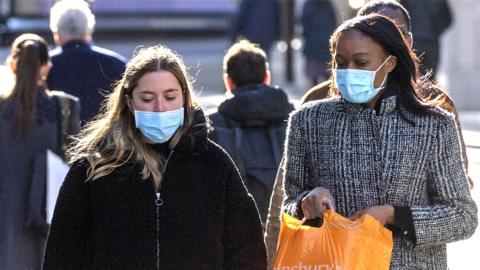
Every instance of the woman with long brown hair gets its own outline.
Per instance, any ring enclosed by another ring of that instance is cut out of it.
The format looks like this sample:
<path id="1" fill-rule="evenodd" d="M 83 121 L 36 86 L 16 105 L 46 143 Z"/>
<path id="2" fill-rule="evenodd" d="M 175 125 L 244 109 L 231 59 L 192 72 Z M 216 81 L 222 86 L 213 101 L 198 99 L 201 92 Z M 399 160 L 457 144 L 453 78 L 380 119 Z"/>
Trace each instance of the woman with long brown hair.
<path id="1" fill-rule="evenodd" d="M 204 114 L 194 100 L 192 88 L 185 66 L 177 54 L 165 47 L 159 46 L 140 50 L 128 63 L 124 75 L 108 98 L 101 115 L 87 125 L 77 138 L 69 152 L 73 164 L 60 191 L 47 244 L 43 269 L 266 269 L 266 253 L 259 216 L 252 198 L 248 193 L 235 166 L 224 150 L 207 139 L 207 126 Z"/>
<path id="2" fill-rule="evenodd" d="M 7 64 L 15 76 L 15 80 L 13 88 L 4 98 L 0 99 L 0 269 L 40 269 L 43 252 L 48 228 L 44 214 L 45 208 L 36 216 L 32 216 L 32 211 L 28 206 L 37 190 L 32 190 L 32 185 L 38 181 L 43 181 L 39 187 L 45 187 L 46 164 L 46 153 L 48 149 L 62 156 L 62 124 L 63 112 L 58 101 L 59 94 L 70 103 L 69 114 L 70 125 L 66 131 L 73 134 L 79 127 L 79 108 L 78 102 L 75 98 L 59 93 L 53 93 L 45 89 L 45 79 L 48 73 L 50 66 L 47 43 L 39 36 L 32 34 L 23 34 L 13 42 Z M 38 196 L 38 209 L 42 209 L 43 196 Z M 40 224 L 36 218 L 43 219 Z"/>

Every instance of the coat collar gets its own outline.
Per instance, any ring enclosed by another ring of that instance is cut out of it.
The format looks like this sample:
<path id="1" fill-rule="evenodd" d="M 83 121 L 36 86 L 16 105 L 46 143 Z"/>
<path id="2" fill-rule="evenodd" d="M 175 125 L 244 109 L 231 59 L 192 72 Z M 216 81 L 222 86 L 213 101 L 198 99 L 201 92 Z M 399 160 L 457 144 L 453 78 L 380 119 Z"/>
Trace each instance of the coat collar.
<path id="1" fill-rule="evenodd" d="M 75 48 L 90 48 L 91 46 L 91 44 L 89 43 L 87 43 L 81 40 L 71 40 L 62 45 L 62 50 L 67 50 Z"/>
<path id="2" fill-rule="evenodd" d="M 395 94 L 390 91 L 386 90 L 381 94 L 382 96 L 374 110 L 376 111 L 377 115 L 381 116 L 389 114 L 393 112 L 397 109 L 398 105 L 397 98 Z M 344 111 L 351 113 L 356 114 L 366 111 L 372 111 L 373 109 L 368 108 L 361 104 L 356 104 L 348 102 L 344 98 L 340 97 L 340 102 L 341 106 L 339 106 L 339 110 Z"/>
<path id="3" fill-rule="evenodd" d="M 218 112 L 227 117 L 239 123 L 240 126 L 245 127 L 259 127 L 286 120 L 290 112 L 294 109 L 293 105 L 289 102 L 287 94 L 281 89 L 261 84 L 246 85 L 237 88 L 232 91 L 234 95 L 232 98 L 228 99 L 221 103 L 218 109 Z"/>
<path id="4" fill-rule="evenodd" d="M 191 125 L 186 134 L 183 135 L 179 142 L 174 149 L 175 153 L 182 156 L 188 156 L 197 155 L 202 153 L 208 149 L 208 138 L 207 140 L 208 132 L 208 128 L 206 120 L 204 113 L 201 109 L 196 109 L 194 112 L 193 120 Z"/>

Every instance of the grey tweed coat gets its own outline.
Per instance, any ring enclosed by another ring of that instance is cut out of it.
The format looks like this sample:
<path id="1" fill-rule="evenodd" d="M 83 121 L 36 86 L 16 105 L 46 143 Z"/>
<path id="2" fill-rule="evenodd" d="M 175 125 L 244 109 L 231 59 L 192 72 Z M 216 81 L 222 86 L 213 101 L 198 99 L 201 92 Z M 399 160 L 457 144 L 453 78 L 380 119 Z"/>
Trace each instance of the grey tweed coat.
<path id="1" fill-rule="evenodd" d="M 390 269 L 447 269 L 446 243 L 468 238 L 473 234 L 477 225 L 477 208 L 470 195 L 467 178 L 463 164 L 458 135 L 453 115 L 438 109 L 439 115 L 418 116 L 398 107 L 395 96 L 382 100 L 378 111 L 346 102 L 341 98 L 336 98 L 308 103 L 290 115 L 286 141 L 285 188 L 286 196 L 283 203 L 283 210 L 298 218 L 302 218 L 301 201 L 313 188 L 320 186 L 329 189 L 335 200 L 337 211 L 344 216 L 348 216 L 361 209 L 377 205 L 409 206 L 412 214 L 416 243 L 401 235 L 394 236 L 394 247 Z"/>

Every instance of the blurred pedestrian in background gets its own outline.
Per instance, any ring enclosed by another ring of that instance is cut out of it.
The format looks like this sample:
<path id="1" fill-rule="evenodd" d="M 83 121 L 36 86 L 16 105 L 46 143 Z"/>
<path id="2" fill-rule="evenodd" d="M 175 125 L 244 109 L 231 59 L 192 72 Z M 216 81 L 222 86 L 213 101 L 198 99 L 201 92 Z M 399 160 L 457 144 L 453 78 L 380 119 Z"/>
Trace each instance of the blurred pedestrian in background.
<path id="1" fill-rule="evenodd" d="M 273 43 L 280 38 L 280 7 L 278 0 L 241 0 L 239 4 L 237 12 L 233 20 L 231 35 L 231 40 L 234 42 L 241 39 L 247 39 L 253 43 L 257 43 L 268 55 Z"/>
<path id="2" fill-rule="evenodd" d="M 266 253 L 263 241 L 261 223 L 253 199 L 248 193 L 234 164 L 223 149 L 207 139 L 207 124 L 203 113 L 194 100 L 191 83 L 181 58 L 166 47 L 158 46 L 140 50 L 129 62 L 124 75 L 108 98 L 106 106 L 100 116 L 85 127 L 70 150 L 72 165 L 59 194 L 45 253 L 44 270 L 61 269 L 266 269 Z"/>
<path id="3" fill-rule="evenodd" d="M 233 94 L 232 98 L 226 100 L 219 105 L 217 112 L 209 116 L 213 128 L 211 136 L 213 140 L 223 147 L 231 156 L 235 162 L 249 191 L 254 197 L 263 222 L 266 220 L 272 188 L 283 150 L 286 128 L 286 121 L 290 112 L 295 108 L 289 102 L 287 94 L 280 88 L 270 86 L 271 77 L 266 53 L 260 48 L 246 40 L 242 40 L 230 47 L 223 60 L 224 80 L 227 90 Z"/>
<path id="4" fill-rule="evenodd" d="M 49 88 L 61 90 L 80 98 L 82 109 L 81 118 L 83 123 L 93 118 L 98 112 L 105 95 L 109 92 L 114 82 L 120 78 L 125 68 L 125 59 L 118 54 L 109 50 L 92 45 L 92 34 L 94 30 L 95 18 L 86 2 L 81 0 L 63 0 L 56 3 L 50 10 L 50 28 L 53 33 L 54 39 L 58 47 L 50 52 L 53 65 L 48 77 L 47 83 Z"/>
<path id="5" fill-rule="evenodd" d="M 441 52 L 440 39 L 443 34 L 453 22 L 452 14 L 449 5 L 448 0 L 401 0 L 402 5 L 409 11 L 412 23 L 412 31 L 414 38 L 414 47 L 421 60 L 421 70 L 423 75 L 432 70 L 432 78 L 435 78 L 440 60 Z"/>
<path id="6" fill-rule="evenodd" d="M 329 66 L 330 55 L 328 45 L 329 38 L 337 26 L 337 23 L 334 6 L 330 0 L 307 0 L 304 5 L 301 21 L 303 29 L 304 44 L 303 51 L 306 61 L 305 70 L 306 76 L 310 79 L 311 87 L 329 78 L 330 75 Z"/>
<path id="7" fill-rule="evenodd" d="M 62 150 L 62 121 L 65 116 L 59 103 L 60 96 L 70 102 L 68 115 L 71 126 L 65 131 L 71 134 L 76 133 L 79 128 L 79 104 L 78 99 L 58 92 L 54 94 L 45 89 L 45 80 L 51 65 L 48 54 L 47 43 L 39 36 L 32 34 L 22 34 L 13 43 L 7 61 L 9 67 L 15 75 L 13 88 L 6 97 L 0 99 L 0 269 L 16 270 L 35 269 L 40 269 L 48 227 L 46 223 L 45 209 L 46 163 L 46 151 L 50 150 L 60 155 Z M 33 201 L 33 207 L 38 207 L 38 213 L 29 207 Z M 36 190 L 37 185 L 42 190 Z M 34 197 L 38 192 L 40 196 Z"/>
<path id="8" fill-rule="evenodd" d="M 446 244 L 471 237 L 477 226 L 477 208 L 470 194 L 454 116 L 431 103 L 423 101 L 417 94 L 419 89 L 431 86 L 431 82 L 419 76 L 417 58 L 394 23 L 383 15 L 373 14 L 356 17 L 343 23 L 333 34 L 330 44 L 335 88 L 339 92 L 331 99 L 308 103 L 290 116 L 285 155 L 285 198 L 283 204 L 284 211 L 300 219 L 305 217 L 310 224 L 321 224 L 322 213 L 326 209 L 335 210 L 342 215 L 355 220 L 364 215 L 370 215 L 393 231 L 394 244 L 390 269 L 447 269 Z"/>

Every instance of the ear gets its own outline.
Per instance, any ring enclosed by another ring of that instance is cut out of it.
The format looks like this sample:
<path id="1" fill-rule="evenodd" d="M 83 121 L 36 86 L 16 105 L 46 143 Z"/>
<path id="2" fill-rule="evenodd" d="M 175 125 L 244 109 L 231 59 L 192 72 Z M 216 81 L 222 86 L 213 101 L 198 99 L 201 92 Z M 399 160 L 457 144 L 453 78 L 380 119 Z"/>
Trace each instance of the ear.
<path id="1" fill-rule="evenodd" d="M 17 63 L 16 61 L 12 59 L 13 58 L 9 56 L 7 59 L 7 62 L 13 73 L 16 74 L 17 67 Z"/>
<path id="2" fill-rule="evenodd" d="M 88 34 L 85 34 L 82 38 L 82 40 L 86 43 L 90 43 L 92 40 L 92 36 Z"/>
<path id="3" fill-rule="evenodd" d="M 263 80 L 263 84 L 269 86 L 271 82 L 271 74 L 269 70 L 266 70 L 265 75 Z"/>
<path id="4" fill-rule="evenodd" d="M 59 46 L 63 45 L 62 44 L 61 37 L 58 32 L 53 32 L 53 36 L 55 44 Z"/>
<path id="5" fill-rule="evenodd" d="M 232 91 L 236 88 L 236 86 L 233 81 L 231 77 L 229 76 L 227 75 L 229 74 L 224 73 L 224 83 L 227 90 Z"/>
<path id="6" fill-rule="evenodd" d="M 133 102 L 133 101 L 130 97 L 129 95 L 125 94 L 124 96 L 124 100 L 127 106 L 132 113 L 134 113 L 134 109 L 132 104 Z"/>
<path id="7" fill-rule="evenodd" d="M 395 68 L 397 64 L 397 57 L 393 55 L 391 55 L 389 59 L 388 59 L 386 64 L 385 62 L 385 66 L 387 73 L 388 73 L 392 72 Z"/>

